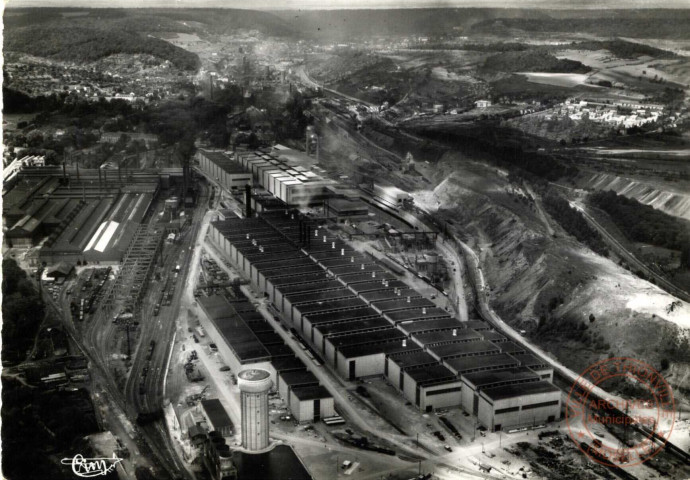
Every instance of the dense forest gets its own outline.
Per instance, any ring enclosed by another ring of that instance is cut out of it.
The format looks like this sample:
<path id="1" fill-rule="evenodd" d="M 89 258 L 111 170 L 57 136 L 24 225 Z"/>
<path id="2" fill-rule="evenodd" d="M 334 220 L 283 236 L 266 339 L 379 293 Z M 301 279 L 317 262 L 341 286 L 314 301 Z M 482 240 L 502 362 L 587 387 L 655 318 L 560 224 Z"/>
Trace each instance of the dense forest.
<path id="1" fill-rule="evenodd" d="M 508 51 L 488 57 L 480 69 L 483 73 L 526 72 L 569 73 L 585 73 L 590 72 L 591 68 L 578 61 L 563 59 L 559 59 L 545 51 L 541 49 L 532 49 L 528 50 Z"/>
<path id="2" fill-rule="evenodd" d="M 200 63 L 197 55 L 159 39 L 125 30 L 88 28 L 74 25 L 66 26 L 43 25 L 26 27 L 5 31 L 4 47 L 6 51 L 22 52 L 37 56 L 77 62 L 92 62 L 110 55 L 123 53 L 136 54 L 149 54 L 169 61 L 181 70 L 196 70 Z"/>
<path id="3" fill-rule="evenodd" d="M 568 202 L 563 198 L 557 195 L 549 195 L 545 197 L 543 204 L 545 208 L 551 217 L 554 218 L 565 231 L 587 246 L 596 253 L 604 256 L 608 256 L 608 249 L 602 238 L 598 232 L 589 226 L 582 214 L 570 206 Z"/>
<path id="4" fill-rule="evenodd" d="M 3 346 L 2 351 L 3 361 L 17 362 L 25 359 L 27 350 L 31 348 L 38 329 L 44 317 L 45 306 L 33 284 L 26 274 L 13 259 L 3 259 L 2 266 L 3 273 L 2 277 L 2 315 L 3 319 L 2 326 L 2 338 Z"/>
<path id="5" fill-rule="evenodd" d="M 589 202 L 594 206 L 606 212 L 626 236 L 633 241 L 646 243 L 675 250 L 682 250 L 690 247 L 690 222 L 667 214 L 649 206 L 611 191 L 596 192 L 589 195 Z"/>
<path id="6" fill-rule="evenodd" d="M 640 56 L 650 56 L 658 59 L 663 58 L 673 58 L 677 55 L 669 51 L 660 49 L 647 45 L 639 43 L 631 42 L 619 39 L 613 39 L 615 40 L 601 41 L 573 42 L 572 47 L 577 49 L 590 50 L 596 50 L 605 49 L 620 58 L 629 59 L 634 59 Z"/>
<path id="7" fill-rule="evenodd" d="M 26 386 L 15 379 L 2 377 L 2 468 L 3 478 L 10 480 L 66 480 L 76 478 L 70 466 L 59 465 L 60 457 L 71 457 L 76 453 L 80 453 L 85 457 L 93 457 L 93 451 L 83 436 L 99 431 L 94 410 L 88 394 L 85 390 L 43 392 L 39 389 Z M 109 475 L 98 478 L 115 479 L 118 475 Z"/>
<path id="8" fill-rule="evenodd" d="M 587 33 L 607 37 L 615 36 L 637 38 L 662 38 L 685 39 L 690 38 L 690 29 L 686 28 L 690 20 L 690 12 L 686 10 L 658 10 L 646 9 L 634 11 L 611 10 L 607 12 L 594 9 L 592 13 L 596 12 L 596 17 L 580 18 L 567 16 L 568 11 L 564 11 L 558 19 L 558 12 L 550 12 L 541 18 L 499 18 L 487 19 L 472 26 L 472 31 L 477 32 L 497 34 L 507 34 L 514 29 L 532 33 L 567 32 L 574 32 Z"/>
<path id="9" fill-rule="evenodd" d="M 45 26 L 77 26 L 102 30 L 121 30 L 144 33 L 163 32 L 233 34 L 239 29 L 256 30 L 268 35 L 285 36 L 296 34 L 294 29 L 287 22 L 268 12 L 224 8 L 220 9 L 203 9 L 199 8 L 185 9 L 174 8 L 166 9 L 117 9 L 99 8 L 95 9 L 79 8 L 18 8 L 7 10 L 4 19 L 6 29 L 13 29 L 41 23 Z"/>

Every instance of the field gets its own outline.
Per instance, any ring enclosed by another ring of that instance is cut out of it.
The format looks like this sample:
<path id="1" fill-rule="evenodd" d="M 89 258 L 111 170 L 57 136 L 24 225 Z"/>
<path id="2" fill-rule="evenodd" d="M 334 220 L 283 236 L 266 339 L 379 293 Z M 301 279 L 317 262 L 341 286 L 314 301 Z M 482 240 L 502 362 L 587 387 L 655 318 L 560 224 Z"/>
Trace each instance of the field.
<path id="1" fill-rule="evenodd" d="M 552 85 L 569 88 L 585 84 L 590 75 L 585 74 L 567 73 L 553 73 L 531 72 L 519 72 L 520 75 L 524 75 L 529 82 L 541 84 Z"/>

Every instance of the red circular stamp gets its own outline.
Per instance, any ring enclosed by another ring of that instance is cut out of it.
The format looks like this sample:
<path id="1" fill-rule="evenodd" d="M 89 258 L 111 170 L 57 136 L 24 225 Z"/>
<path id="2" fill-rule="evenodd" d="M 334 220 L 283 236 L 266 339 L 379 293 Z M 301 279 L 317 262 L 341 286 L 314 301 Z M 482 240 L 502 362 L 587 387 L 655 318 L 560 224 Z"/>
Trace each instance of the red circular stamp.
<path id="1" fill-rule="evenodd" d="M 618 357 L 596 362 L 586 369 L 572 385 L 566 403 L 566 421 L 571 438 L 588 457 L 602 465 L 621 467 L 638 465 L 656 456 L 667 443 L 675 422 L 675 405 L 671 388 L 662 376 L 648 364 L 632 358 Z M 607 391 L 623 391 L 626 398 L 607 393 Z"/>

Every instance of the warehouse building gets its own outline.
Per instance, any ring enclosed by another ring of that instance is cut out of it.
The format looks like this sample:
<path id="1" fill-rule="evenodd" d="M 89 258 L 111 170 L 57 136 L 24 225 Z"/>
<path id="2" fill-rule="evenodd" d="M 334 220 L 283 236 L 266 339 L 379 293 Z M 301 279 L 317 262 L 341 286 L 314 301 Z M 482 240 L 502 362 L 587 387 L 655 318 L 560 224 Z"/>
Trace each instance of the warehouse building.
<path id="1" fill-rule="evenodd" d="M 338 182 L 325 178 L 315 171 L 316 161 L 306 154 L 287 148 L 275 152 L 239 152 L 233 157 L 238 166 L 252 175 L 254 183 L 260 184 L 263 188 L 288 205 L 309 205 L 320 204 L 332 195 L 327 189 Z"/>
<path id="2" fill-rule="evenodd" d="M 200 316 L 200 323 L 210 338 L 216 345 L 219 353 L 224 362 L 235 372 L 247 369 L 255 368 L 269 371 L 275 379 L 275 373 L 270 364 L 271 356 L 267 349 L 259 340 L 254 333 L 245 323 L 225 296 L 215 295 L 208 297 L 199 297 L 197 301 L 205 314 Z"/>
<path id="3" fill-rule="evenodd" d="M 226 411 L 219 399 L 207 399 L 200 402 L 201 412 L 209 427 L 209 431 L 219 431 L 223 437 L 230 437 L 234 435 L 233 424 Z"/>
<path id="4" fill-rule="evenodd" d="M 364 281 L 371 281 L 371 272 L 376 272 L 374 277 L 375 280 L 376 276 L 385 272 L 384 268 L 375 263 L 368 263 L 366 264 L 359 264 L 343 266 L 333 267 L 327 269 L 328 272 L 341 278 L 351 274 L 368 274 Z M 396 278 L 394 277 L 390 277 L 390 281 Z M 382 277 L 379 276 L 380 281 Z"/>
<path id="5" fill-rule="evenodd" d="M 305 369 L 302 370 L 285 372 L 278 375 L 278 390 L 281 397 L 286 403 L 289 409 L 290 405 L 290 393 L 293 388 L 297 388 L 313 386 L 318 386 L 319 382 L 312 372 Z"/>
<path id="6" fill-rule="evenodd" d="M 424 298 L 418 292 L 414 295 L 409 295 L 397 299 L 374 302 L 371 305 L 375 310 L 382 314 L 386 314 L 394 311 L 421 308 L 430 308 L 435 307 L 434 303 L 428 299 Z"/>
<path id="7" fill-rule="evenodd" d="M 198 162 L 201 170 L 229 191 L 237 191 L 245 188 L 245 185 L 252 185 L 252 175 L 231 159 L 231 154 L 218 150 L 198 149 L 194 157 Z"/>
<path id="8" fill-rule="evenodd" d="M 316 347 L 318 351 L 323 352 L 326 348 L 326 339 L 342 335 L 358 333 L 373 332 L 381 330 L 385 330 L 391 328 L 390 323 L 381 317 L 376 317 L 367 319 L 357 320 L 349 322 L 332 323 L 317 325 L 314 329 L 313 335 L 314 339 L 312 342 Z"/>
<path id="9" fill-rule="evenodd" d="M 440 360 L 448 360 L 459 357 L 480 356 L 495 354 L 500 352 L 500 349 L 492 343 L 481 339 L 481 334 L 471 329 L 457 330 L 457 335 L 458 341 L 453 343 L 441 343 L 428 346 L 427 349 L 431 355 Z M 421 334 L 422 340 L 439 341 L 437 337 L 426 337 L 429 335 L 437 335 L 438 331 L 429 333 Z"/>
<path id="10" fill-rule="evenodd" d="M 451 315 L 446 311 L 440 308 L 435 307 L 429 308 L 424 307 L 420 308 L 416 308 L 407 310 L 388 312 L 384 314 L 385 318 L 397 325 L 403 323 L 407 324 L 410 322 L 420 322 L 439 319 L 451 319 Z"/>
<path id="11" fill-rule="evenodd" d="M 332 417 L 336 415 L 334 400 L 332 396 L 325 387 L 319 385 L 305 387 L 295 388 L 290 391 L 290 410 L 297 421 L 301 423 L 308 422 L 316 422 L 324 418 Z"/>
<path id="12" fill-rule="evenodd" d="M 433 365 L 421 367 L 405 369 L 403 375 L 403 388 L 404 396 L 421 411 L 430 412 L 434 409 L 444 408 L 459 405 L 461 401 L 462 382 L 449 369 L 442 365 Z"/>
<path id="13" fill-rule="evenodd" d="M 405 340 L 394 339 L 396 340 L 387 339 L 375 343 L 351 345 L 340 347 L 337 353 L 337 366 L 336 370 L 341 377 L 350 380 L 370 376 L 383 375 L 385 371 L 386 356 L 404 352 L 420 352 L 419 346 Z"/>
<path id="14" fill-rule="evenodd" d="M 482 389 L 479 395 L 478 408 L 478 421 L 491 431 L 507 430 L 529 426 L 535 426 L 553 422 L 560 418 L 561 410 L 561 391 L 547 380 L 516 385 L 512 384 Z"/>
<path id="15" fill-rule="evenodd" d="M 327 338 L 325 342 L 325 348 L 322 353 L 327 363 L 335 368 L 338 368 L 338 358 L 337 353 L 341 347 L 348 347 L 361 345 L 385 343 L 393 341 L 401 342 L 405 337 L 401 332 L 391 326 L 387 328 L 373 332 L 355 333 Z M 384 358 L 381 363 L 381 372 L 383 372 L 384 364 Z"/>
<path id="16" fill-rule="evenodd" d="M 354 321 L 380 317 L 380 315 L 370 307 L 361 307 L 358 308 L 333 312 L 311 314 L 303 317 L 303 322 L 302 333 L 303 337 L 312 343 L 316 344 L 315 330 L 318 326 L 341 323 L 348 323 Z"/>
<path id="17" fill-rule="evenodd" d="M 463 388 L 462 393 L 462 406 L 465 411 L 475 416 L 478 414 L 479 394 L 484 388 L 489 388 L 513 384 L 517 385 L 530 382 L 536 382 L 540 380 L 539 376 L 527 368 L 523 367 L 501 370 L 475 372 L 462 375 Z"/>
<path id="18" fill-rule="evenodd" d="M 520 362 L 520 365 L 528 368 L 538 374 L 542 380 L 553 381 L 553 368 L 543 360 L 530 353 L 526 353 L 522 354 L 515 354 L 512 356 Z"/>
<path id="19" fill-rule="evenodd" d="M 361 283 L 352 284 L 348 286 L 356 295 L 361 295 L 365 293 L 384 290 L 392 290 L 396 291 L 406 289 L 408 284 L 400 280 L 387 280 L 384 278 Z"/>
<path id="20" fill-rule="evenodd" d="M 272 359 L 272 365 L 277 373 L 278 379 L 281 373 L 303 370 L 305 369 L 305 365 L 301 360 L 294 356 L 289 357 L 283 357 L 275 359 Z"/>
<path id="21" fill-rule="evenodd" d="M 321 291 L 303 294 L 291 294 L 283 296 L 283 308 L 279 310 L 285 319 L 295 325 L 296 321 L 301 319 L 300 312 L 306 307 L 313 305 L 321 305 L 329 302 L 341 300 L 340 301 L 357 298 L 351 291 L 344 287 L 336 290 Z"/>
<path id="22" fill-rule="evenodd" d="M 527 353 L 525 348 L 511 341 L 505 341 L 507 342 L 502 342 L 498 345 L 501 350 L 501 352 L 509 354 L 522 354 Z"/>
<path id="23" fill-rule="evenodd" d="M 362 283 L 366 283 L 377 280 L 380 281 L 384 280 L 389 281 L 396 279 L 396 276 L 391 273 L 384 271 L 379 267 L 372 269 L 367 273 L 365 264 L 361 264 L 359 273 L 336 274 L 339 280 L 345 285 L 349 287 L 355 284 Z M 333 271 L 333 269 L 329 267 L 328 271 Z"/>
<path id="24" fill-rule="evenodd" d="M 336 222 L 341 223 L 347 221 L 358 221 L 367 220 L 369 217 L 369 208 L 364 202 L 358 199 L 340 198 L 332 198 L 327 201 L 327 206 L 328 216 L 335 219 Z"/>
<path id="25" fill-rule="evenodd" d="M 412 368 L 420 368 L 435 365 L 439 365 L 439 361 L 426 352 L 420 350 L 416 350 L 412 352 L 405 352 L 388 355 L 385 361 L 384 373 L 390 382 L 394 387 L 402 392 L 404 388 L 404 370 Z"/>
<path id="26" fill-rule="evenodd" d="M 494 354 L 485 354 L 447 358 L 443 360 L 443 364 L 449 368 L 456 376 L 459 376 L 475 372 L 495 370 L 502 370 L 519 366 L 519 361 L 510 355 L 502 353 L 496 353 Z"/>
<path id="27" fill-rule="evenodd" d="M 328 301 L 324 301 L 320 303 L 311 303 L 306 305 L 302 305 L 294 312 L 293 323 L 294 327 L 301 331 L 304 331 L 304 324 L 303 320 L 305 316 L 323 313 L 330 313 L 342 311 L 358 309 L 366 306 L 365 302 L 355 296 L 351 298 L 348 298 Z"/>
<path id="28" fill-rule="evenodd" d="M 286 300 L 286 297 L 293 297 L 308 294 L 315 294 L 321 292 L 341 291 L 344 290 L 343 285 L 338 281 L 330 279 L 324 279 L 317 282 L 305 283 L 294 285 L 285 285 L 276 291 L 274 287 L 273 291 L 274 291 L 273 303 L 279 312 L 283 312 L 288 306 L 289 300 Z"/>
<path id="29" fill-rule="evenodd" d="M 17 174 L 19 181 L 4 191 L 3 198 L 4 241 L 9 247 L 41 245 L 37 260 L 50 264 L 65 261 L 71 263 L 86 261 L 90 263 L 117 264 L 122 260 L 142 220 L 150 210 L 159 192 L 160 176 L 155 174 L 131 173 L 124 178 L 119 170 L 104 182 L 102 169 L 92 169 L 75 172 L 72 168 L 48 167 L 27 167 Z"/>
<path id="30" fill-rule="evenodd" d="M 448 317 L 439 318 L 421 321 L 408 321 L 397 323 L 397 328 L 407 335 L 412 335 L 438 331 L 446 331 L 450 329 L 462 330 L 466 328 L 466 326 L 456 318 Z"/>
<path id="31" fill-rule="evenodd" d="M 422 298 L 420 293 L 411 288 L 394 288 L 392 289 L 364 292 L 359 295 L 364 301 L 371 305 L 372 304 L 382 302 L 389 300 L 399 300 L 409 298 L 412 300 Z"/>
<path id="32" fill-rule="evenodd" d="M 482 338 L 481 334 L 471 329 L 466 329 L 450 328 L 452 329 L 438 330 L 412 334 L 411 338 L 419 345 L 433 352 L 433 355 L 439 358 L 447 358 L 453 356 L 469 355 L 481 350 L 476 350 L 480 347 L 488 347 L 494 351 L 499 352 L 498 348 L 490 344 L 480 344 L 476 341 Z M 447 349 L 435 348 L 431 347 L 447 346 Z"/>
<path id="33" fill-rule="evenodd" d="M 539 392 L 529 388 L 524 397 L 492 390 L 511 384 L 520 385 L 540 382 L 543 374 L 547 380 L 553 373 L 541 361 L 479 320 L 460 322 L 428 300 L 370 257 L 354 250 L 319 227 L 309 226 L 289 211 L 273 211 L 259 218 L 231 222 L 216 227 L 212 237 L 223 243 L 224 248 L 257 288 L 265 293 L 285 322 L 296 329 L 341 377 L 350 380 L 384 374 L 417 409 L 424 411 L 466 404 L 478 413 L 482 407 L 482 421 L 489 427 L 508 425 L 516 420 L 505 416 L 513 412 L 512 401 L 533 411 L 533 422 L 552 418 L 553 404 L 538 401 Z M 283 344 L 275 333 L 266 332 L 260 323 L 247 325 L 274 363 L 284 369 L 278 375 L 277 385 L 294 416 L 300 421 L 331 416 L 332 399 L 311 373 L 299 368 L 290 349 Z M 514 369 L 515 373 L 509 379 L 481 378 L 506 369 Z M 500 405 L 487 416 L 486 411 L 495 404 Z"/>

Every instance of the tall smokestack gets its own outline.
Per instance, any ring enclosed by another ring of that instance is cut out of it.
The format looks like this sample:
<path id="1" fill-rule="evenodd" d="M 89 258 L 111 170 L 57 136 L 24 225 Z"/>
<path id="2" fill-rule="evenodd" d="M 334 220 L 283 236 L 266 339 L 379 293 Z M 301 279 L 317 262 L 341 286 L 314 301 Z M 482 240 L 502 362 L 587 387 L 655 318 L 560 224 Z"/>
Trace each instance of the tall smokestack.
<path id="1" fill-rule="evenodd" d="M 251 218 L 252 216 L 251 195 L 251 187 L 248 183 L 245 186 L 245 214 L 246 218 Z"/>

